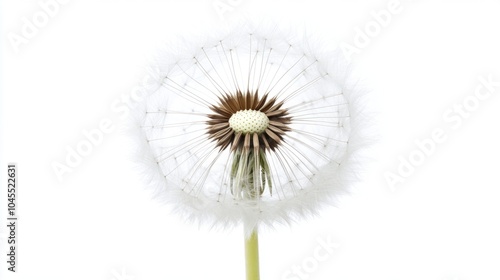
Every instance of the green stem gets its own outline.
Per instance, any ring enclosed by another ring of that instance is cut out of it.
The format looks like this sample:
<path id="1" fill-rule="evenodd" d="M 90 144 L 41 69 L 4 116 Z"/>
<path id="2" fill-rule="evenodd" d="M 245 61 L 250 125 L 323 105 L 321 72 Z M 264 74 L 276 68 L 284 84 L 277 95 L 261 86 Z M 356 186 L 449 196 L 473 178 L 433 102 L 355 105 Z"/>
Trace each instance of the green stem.
<path id="1" fill-rule="evenodd" d="M 258 240 L 258 236 L 257 229 L 254 229 L 248 239 L 245 235 L 245 247 L 246 269 L 246 280 L 260 280 L 259 265 L 259 259 Z"/>

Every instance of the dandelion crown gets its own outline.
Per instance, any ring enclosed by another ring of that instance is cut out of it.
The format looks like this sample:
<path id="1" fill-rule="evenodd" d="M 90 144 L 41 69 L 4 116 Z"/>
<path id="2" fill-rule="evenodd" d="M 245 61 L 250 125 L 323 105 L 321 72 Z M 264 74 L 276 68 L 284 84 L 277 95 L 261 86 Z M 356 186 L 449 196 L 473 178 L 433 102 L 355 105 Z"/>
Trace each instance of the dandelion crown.
<path id="1" fill-rule="evenodd" d="M 232 226 L 243 223 L 251 229 L 259 225 L 271 226 L 277 223 L 287 223 L 317 211 L 321 205 L 332 204 L 332 200 L 346 189 L 352 158 L 356 116 L 354 92 L 346 85 L 347 71 L 339 62 L 340 56 L 330 53 L 315 53 L 306 38 L 284 36 L 278 30 L 268 31 L 239 26 L 234 31 L 197 43 L 195 39 L 185 47 L 162 55 L 152 73 L 157 84 L 134 109 L 139 145 L 138 157 L 159 197 L 172 206 L 187 219 L 216 226 Z"/>

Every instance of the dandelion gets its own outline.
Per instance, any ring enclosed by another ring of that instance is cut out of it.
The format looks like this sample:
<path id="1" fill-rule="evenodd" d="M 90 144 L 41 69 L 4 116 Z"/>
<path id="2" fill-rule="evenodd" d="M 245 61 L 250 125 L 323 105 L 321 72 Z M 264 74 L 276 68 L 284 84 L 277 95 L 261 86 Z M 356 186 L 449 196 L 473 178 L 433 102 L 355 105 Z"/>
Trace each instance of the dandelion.
<path id="1" fill-rule="evenodd" d="M 140 156 L 157 194 L 187 219 L 216 226 L 235 226 L 241 224 L 245 225 L 247 256 L 247 279 L 258 279 L 257 227 L 272 226 L 278 223 L 289 223 L 304 216 L 315 213 L 324 204 L 331 204 L 332 199 L 345 191 L 347 170 L 352 160 L 354 124 L 356 120 L 354 102 L 346 84 L 346 68 L 339 67 L 337 56 L 315 53 L 304 38 L 283 36 L 279 31 L 264 31 L 241 26 L 227 34 L 207 40 L 198 45 L 193 44 L 191 50 L 177 50 L 160 58 L 157 74 L 158 87 L 150 91 L 146 99 L 135 108 L 140 145 Z"/>

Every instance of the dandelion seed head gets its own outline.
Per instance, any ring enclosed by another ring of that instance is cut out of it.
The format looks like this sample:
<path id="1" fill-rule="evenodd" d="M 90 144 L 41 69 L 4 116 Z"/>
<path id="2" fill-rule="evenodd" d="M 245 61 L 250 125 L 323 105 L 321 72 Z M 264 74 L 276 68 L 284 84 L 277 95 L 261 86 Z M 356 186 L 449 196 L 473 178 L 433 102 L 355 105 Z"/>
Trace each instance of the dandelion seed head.
<path id="1" fill-rule="evenodd" d="M 162 81 L 160 87 L 155 87 L 135 109 L 141 139 L 145 138 L 139 156 L 146 155 L 158 163 L 149 176 L 160 197 L 177 210 L 187 219 L 214 225 L 234 226 L 244 222 L 250 230 L 253 226 L 286 223 L 317 211 L 321 205 L 327 204 L 346 190 L 356 136 L 360 134 L 353 122 L 359 122 L 353 91 L 345 82 L 347 69 L 336 64 L 341 55 L 314 53 L 307 38 L 285 36 L 276 29 L 271 31 L 240 25 L 227 34 L 203 41 L 200 45 L 187 48 L 195 51 L 163 57 L 160 64 L 163 69 L 155 80 Z M 197 45 L 194 38 L 190 44 Z"/>

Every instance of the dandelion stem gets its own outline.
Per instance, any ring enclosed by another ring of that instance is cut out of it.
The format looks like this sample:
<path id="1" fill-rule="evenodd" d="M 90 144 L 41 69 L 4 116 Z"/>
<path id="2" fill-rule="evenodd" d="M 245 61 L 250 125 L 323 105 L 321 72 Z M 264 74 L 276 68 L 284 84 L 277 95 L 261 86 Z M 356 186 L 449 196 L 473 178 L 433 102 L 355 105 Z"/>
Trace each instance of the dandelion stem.
<path id="1" fill-rule="evenodd" d="M 258 236 L 257 229 L 254 229 L 249 237 L 245 236 L 245 247 L 246 269 L 246 280 L 260 280 L 259 265 L 259 259 L 258 240 Z"/>

